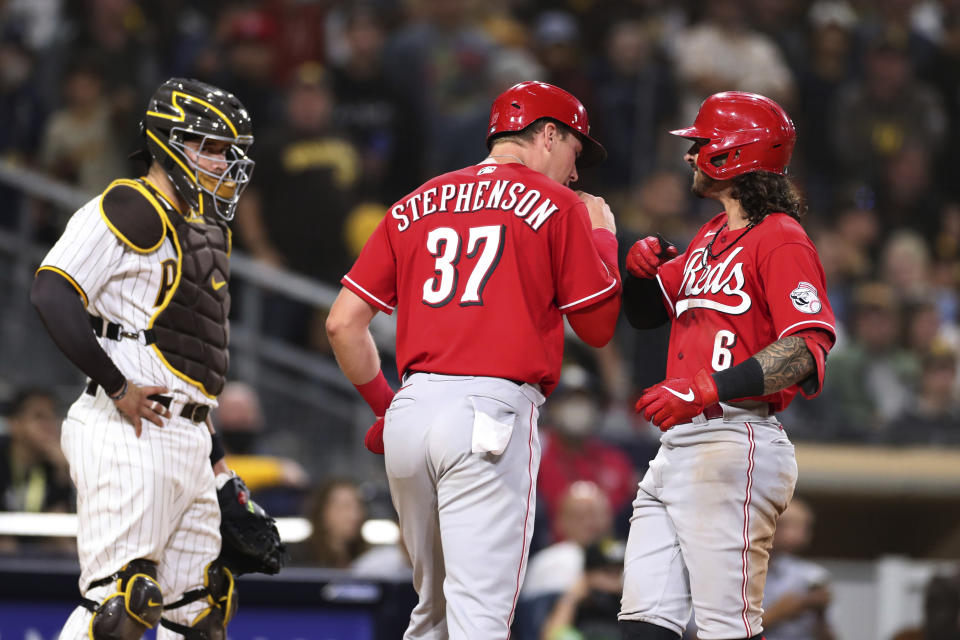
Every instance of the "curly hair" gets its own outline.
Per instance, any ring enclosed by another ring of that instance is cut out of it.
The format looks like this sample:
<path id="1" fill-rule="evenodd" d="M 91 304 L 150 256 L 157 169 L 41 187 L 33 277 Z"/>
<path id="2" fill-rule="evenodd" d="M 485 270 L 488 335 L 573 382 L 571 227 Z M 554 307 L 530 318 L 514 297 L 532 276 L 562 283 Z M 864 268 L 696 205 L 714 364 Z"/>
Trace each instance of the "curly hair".
<path id="1" fill-rule="evenodd" d="M 799 221 L 804 217 L 808 207 L 791 181 L 785 176 L 766 171 L 755 171 L 732 178 L 733 188 L 732 196 L 740 201 L 751 225 L 756 224 L 763 220 L 770 213 L 782 212 Z"/>

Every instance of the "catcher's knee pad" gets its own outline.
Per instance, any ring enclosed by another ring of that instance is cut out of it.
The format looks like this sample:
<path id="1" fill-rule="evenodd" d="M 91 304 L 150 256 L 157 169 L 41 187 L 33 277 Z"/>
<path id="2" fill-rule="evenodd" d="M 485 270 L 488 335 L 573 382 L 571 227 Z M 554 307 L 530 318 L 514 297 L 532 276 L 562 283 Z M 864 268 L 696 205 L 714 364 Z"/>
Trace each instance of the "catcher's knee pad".
<path id="1" fill-rule="evenodd" d="M 111 576 L 94 582 L 90 587 L 96 587 L 116 581 L 116 590 L 108 595 L 100 603 L 85 598 L 82 605 L 93 612 L 89 629 L 89 636 L 95 640 L 135 640 L 141 638 L 146 629 L 155 627 L 162 615 L 162 593 L 156 580 L 157 574 L 157 564 L 141 558 L 130 562 L 119 571 Z"/>
<path id="2" fill-rule="evenodd" d="M 176 623 L 166 618 L 160 622 L 163 626 L 182 635 L 189 640 L 224 640 L 226 636 L 225 630 L 236 610 L 238 599 L 233 576 L 229 569 L 215 562 L 207 566 L 203 587 L 186 592 L 181 599 L 163 608 L 167 610 L 173 610 L 199 600 L 205 600 L 208 606 L 199 613 L 191 622 L 189 626 Z"/>

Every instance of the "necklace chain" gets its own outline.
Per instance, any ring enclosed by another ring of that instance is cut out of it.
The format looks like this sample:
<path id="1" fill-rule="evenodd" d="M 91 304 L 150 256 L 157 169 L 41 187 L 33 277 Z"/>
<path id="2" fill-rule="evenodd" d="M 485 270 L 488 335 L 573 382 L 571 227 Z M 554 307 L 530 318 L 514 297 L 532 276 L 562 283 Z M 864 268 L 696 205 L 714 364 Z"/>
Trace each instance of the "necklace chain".
<path id="1" fill-rule="evenodd" d="M 492 154 L 488 156 L 491 158 L 510 158 L 514 160 L 524 166 L 526 166 L 525 162 L 518 157 L 512 154 Z"/>
<path id="2" fill-rule="evenodd" d="M 727 222 L 725 222 L 717 231 L 706 246 L 703 256 L 703 261 L 705 265 L 708 260 L 716 260 L 740 241 L 755 225 L 751 224 L 747 226 L 745 230 L 729 244 L 714 255 L 712 250 L 715 241 L 727 227 Z"/>

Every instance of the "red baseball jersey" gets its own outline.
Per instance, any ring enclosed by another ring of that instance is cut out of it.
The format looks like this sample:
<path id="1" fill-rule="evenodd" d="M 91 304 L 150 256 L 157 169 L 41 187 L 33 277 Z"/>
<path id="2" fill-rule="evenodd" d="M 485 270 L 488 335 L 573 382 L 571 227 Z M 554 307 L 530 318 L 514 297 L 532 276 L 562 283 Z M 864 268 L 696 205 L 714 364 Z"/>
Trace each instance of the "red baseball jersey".
<path id="1" fill-rule="evenodd" d="M 660 267 L 657 277 L 673 321 L 669 346 L 667 377 L 693 377 L 701 367 L 717 372 L 740 363 L 782 337 L 809 329 L 828 331 L 835 341 L 835 319 L 826 294 L 825 277 L 814 245 L 798 222 L 786 214 L 772 213 L 752 228 L 728 230 L 724 212 L 702 226 L 685 252 Z M 784 409 L 800 389 L 796 384 L 784 390 L 758 399 L 769 402 L 774 412 Z"/>
<path id="2" fill-rule="evenodd" d="M 561 314 L 587 307 L 615 294 L 618 284 L 600 259 L 591 236 L 589 214 L 577 195 L 570 189 L 520 164 L 484 164 L 438 176 L 390 208 L 341 284 L 387 314 L 397 309 L 397 363 L 399 372 L 420 371 L 457 375 L 491 376 L 538 383 L 548 395 L 558 381 L 565 333 Z"/>

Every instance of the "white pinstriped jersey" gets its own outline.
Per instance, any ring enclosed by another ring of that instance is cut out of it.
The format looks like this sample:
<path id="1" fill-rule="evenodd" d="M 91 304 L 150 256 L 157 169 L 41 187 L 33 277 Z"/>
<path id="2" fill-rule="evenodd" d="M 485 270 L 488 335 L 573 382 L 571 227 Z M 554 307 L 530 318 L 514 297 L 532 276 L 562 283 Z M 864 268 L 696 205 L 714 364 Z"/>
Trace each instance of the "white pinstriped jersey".
<path id="1" fill-rule="evenodd" d="M 149 327 L 151 319 L 173 293 L 173 289 L 164 285 L 164 270 L 174 269 L 177 262 L 177 249 L 168 235 L 154 252 L 139 252 L 123 242 L 109 227 L 101 211 L 102 194 L 91 200 L 74 213 L 61 237 L 44 258 L 40 269 L 49 268 L 67 277 L 80 293 L 88 312 L 120 325 L 125 332 L 141 331 Z M 164 363 L 155 347 L 146 345 L 142 336 L 136 341 L 126 338 L 118 340 L 100 338 L 101 346 L 124 375 L 139 385 L 164 385 L 178 402 L 188 401 L 216 406 L 216 399 L 204 393 L 200 387 L 180 377 Z M 164 299 L 158 299 L 163 288 L 165 292 Z"/>

